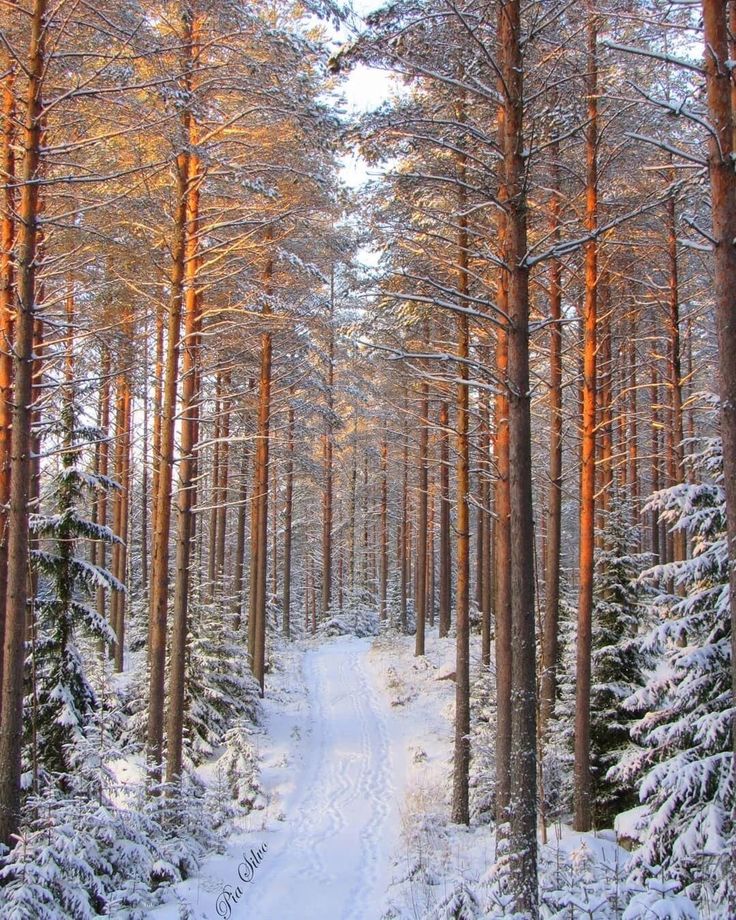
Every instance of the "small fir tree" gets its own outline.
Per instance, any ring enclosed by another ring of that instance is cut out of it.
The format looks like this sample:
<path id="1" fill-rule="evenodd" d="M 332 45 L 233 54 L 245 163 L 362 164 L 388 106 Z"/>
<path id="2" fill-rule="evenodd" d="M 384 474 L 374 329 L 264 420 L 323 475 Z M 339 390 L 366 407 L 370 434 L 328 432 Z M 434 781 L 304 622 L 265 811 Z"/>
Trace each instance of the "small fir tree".
<path id="1" fill-rule="evenodd" d="M 631 729 L 636 718 L 643 715 L 626 708 L 625 703 L 645 682 L 644 674 L 647 658 L 642 649 L 639 635 L 645 613 L 645 588 L 638 579 L 650 558 L 636 551 L 640 537 L 638 529 L 630 524 L 630 508 L 615 499 L 608 517 L 601 547 L 596 550 L 594 591 L 591 705 L 591 759 L 594 820 L 597 827 L 611 827 L 616 814 L 636 804 L 635 791 L 631 785 L 609 775 L 610 769 L 621 760 L 632 747 Z"/>
<path id="2" fill-rule="evenodd" d="M 31 666 L 33 682 L 31 703 L 35 711 L 31 720 L 34 730 L 34 759 L 37 769 L 65 775 L 74 763 L 74 745 L 83 738 L 97 703 L 94 691 L 87 678 L 76 640 L 77 631 L 82 627 L 94 638 L 106 643 L 114 642 L 114 634 L 109 625 L 86 600 L 100 587 L 122 591 L 124 587 L 105 569 L 88 562 L 76 553 L 79 540 L 93 540 L 111 544 L 117 540 L 111 530 L 88 519 L 83 509 L 86 493 L 116 487 L 112 480 L 82 468 L 85 448 L 101 438 L 101 432 L 80 422 L 81 414 L 72 392 L 67 392 L 62 406 L 59 426 L 61 438 L 59 469 L 54 479 L 52 489 L 53 513 L 33 514 L 30 521 L 31 532 L 43 542 L 32 551 L 32 562 L 39 575 L 39 588 L 35 603 L 35 640 L 33 644 Z"/>

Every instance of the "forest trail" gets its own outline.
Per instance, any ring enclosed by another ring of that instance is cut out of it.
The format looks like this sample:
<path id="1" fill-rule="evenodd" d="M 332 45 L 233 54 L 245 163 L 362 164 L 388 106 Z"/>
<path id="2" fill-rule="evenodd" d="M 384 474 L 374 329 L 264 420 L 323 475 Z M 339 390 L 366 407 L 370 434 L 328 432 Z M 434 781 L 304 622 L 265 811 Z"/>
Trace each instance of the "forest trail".
<path id="1" fill-rule="evenodd" d="M 264 791 L 282 806 L 276 822 L 267 821 L 264 831 L 248 833 L 247 845 L 238 849 L 246 855 L 266 842 L 267 849 L 246 885 L 238 881 L 237 865 L 228 880 L 235 893 L 239 884 L 243 894 L 231 901 L 229 914 L 221 900 L 217 915 L 239 920 L 377 920 L 388 884 L 396 835 L 400 825 L 397 763 L 401 763 L 400 741 L 391 737 L 389 702 L 376 691 L 366 665 L 371 640 L 343 637 L 307 649 L 303 661 L 307 708 L 297 727 L 293 716 L 272 709 L 268 735 L 278 742 L 290 734 L 293 756 L 285 757 L 278 770 L 264 769 Z M 286 768 L 288 782 L 280 782 Z"/>

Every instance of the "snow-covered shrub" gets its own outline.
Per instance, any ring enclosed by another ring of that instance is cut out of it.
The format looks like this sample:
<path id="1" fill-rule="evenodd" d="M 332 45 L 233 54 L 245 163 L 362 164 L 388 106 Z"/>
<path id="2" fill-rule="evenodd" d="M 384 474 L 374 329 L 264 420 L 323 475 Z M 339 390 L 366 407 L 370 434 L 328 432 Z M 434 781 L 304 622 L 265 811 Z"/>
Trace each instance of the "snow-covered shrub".
<path id="1" fill-rule="evenodd" d="M 642 890 L 636 892 L 629 903 L 622 916 L 622 920 L 649 920 L 654 917 L 658 920 L 699 920 L 701 915 L 696 906 L 690 899 L 679 893 L 680 886 L 678 882 L 670 880 L 662 881 L 656 878 L 648 878 Z"/>
<path id="2" fill-rule="evenodd" d="M 543 910 L 543 916 L 551 918 L 589 918 L 593 920 L 618 920 L 627 900 L 626 879 L 626 854 L 615 844 L 586 835 L 573 850 L 564 849 L 559 843 L 552 843 L 540 849 L 540 900 Z"/>
<path id="3" fill-rule="evenodd" d="M 209 812 L 213 824 L 218 827 L 265 805 L 265 799 L 259 779 L 258 751 L 254 740 L 256 733 L 251 725 L 245 720 L 240 720 L 235 726 L 227 731 L 224 738 L 225 751 L 217 761 L 216 781 L 208 794 L 210 802 Z"/>
<path id="4" fill-rule="evenodd" d="M 542 760 L 543 771 L 542 775 L 543 785 L 541 789 L 545 819 L 549 823 L 560 819 L 569 812 L 572 800 L 572 773 L 574 738 L 575 685 L 574 681 L 576 648 L 577 610 L 567 591 L 563 590 L 560 597 L 559 618 L 559 657 L 557 675 L 557 689 L 554 714 L 547 727 Z"/>
<path id="5" fill-rule="evenodd" d="M 238 719 L 244 719 L 252 724 L 258 724 L 260 708 L 260 688 L 250 670 L 243 637 L 235 634 L 230 623 L 231 614 L 216 604 L 203 604 L 194 607 L 189 638 L 184 726 L 185 738 L 185 756 L 191 764 L 199 764 L 213 753 L 216 747 L 223 743 L 227 731 Z"/>
<path id="6" fill-rule="evenodd" d="M 46 780 L 41 795 L 28 797 L 19 842 L 0 864 L 0 916 L 17 920 L 81 920 L 126 910 L 131 918 L 147 916 L 147 909 L 158 900 L 156 889 L 187 877 L 217 842 L 194 795 L 182 800 L 175 821 L 164 815 L 170 804 L 161 797 L 147 797 L 142 787 L 121 787 L 96 751 L 100 738 L 82 743 L 78 764 L 62 785 Z"/>
<path id="7" fill-rule="evenodd" d="M 471 755 L 469 775 L 470 812 L 473 819 L 487 822 L 493 820 L 495 813 L 495 788 L 496 768 L 495 745 L 496 706 L 495 683 L 495 669 L 483 668 L 471 685 Z"/>
<path id="8" fill-rule="evenodd" d="M 615 496 L 608 514 L 601 547 L 596 550 L 595 561 L 591 677 L 591 767 L 594 823 L 598 827 L 611 827 L 616 814 L 637 804 L 633 785 L 608 776 L 609 771 L 633 748 L 630 732 L 633 721 L 644 712 L 633 712 L 623 704 L 644 684 L 644 669 L 648 659 L 642 649 L 639 636 L 646 612 L 645 588 L 637 579 L 651 558 L 636 552 L 640 531 L 628 523 L 629 509 Z"/>
<path id="9" fill-rule="evenodd" d="M 346 609 L 341 613 L 334 613 L 327 619 L 318 624 L 317 631 L 321 636 L 330 636 L 353 635 L 360 637 L 368 637 L 378 635 L 379 631 L 379 622 L 375 607 L 371 607 L 356 603 L 350 609 Z"/>
<path id="10" fill-rule="evenodd" d="M 659 661 L 645 687 L 630 697 L 631 708 L 649 710 L 636 726 L 634 736 L 645 747 L 614 769 L 614 776 L 623 783 L 636 781 L 651 815 L 648 837 L 635 858 L 644 877 L 650 865 L 665 867 L 669 875 L 683 883 L 684 894 L 698 901 L 704 879 L 711 885 L 716 882 L 715 898 L 724 904 L 732 875 L 722 857 L 734 843 L 730 815 L 735 795 L 730 731 L 733 717 L 731 689 L 731 638 L 725 508 L 720 439 L 710 439 L 694 460 L 695 482 L 677 485 L 654 495 L 648 509 L 657 511 L 672 528 L 686 531 L 692 543 L 692 558 L 651 568 L 641 576 L 659 591 L 653 602 L 656 625 L 646 640 L 646 647 L 659 655 Z M 713 874 L 724 864 L 727 870 L 716 880 Z"/>

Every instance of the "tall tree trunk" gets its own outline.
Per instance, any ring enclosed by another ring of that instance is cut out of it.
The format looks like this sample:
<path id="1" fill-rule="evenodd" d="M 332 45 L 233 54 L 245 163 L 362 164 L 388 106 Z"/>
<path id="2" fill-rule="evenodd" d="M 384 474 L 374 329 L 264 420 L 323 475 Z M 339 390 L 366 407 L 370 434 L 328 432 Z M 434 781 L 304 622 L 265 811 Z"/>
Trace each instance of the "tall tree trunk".
<path id="1" fill-rule="evenodd" d="M 444 399 L 440 406 L 439 415 L 440 437 L 440 509 L 439 534 L 439 637 L 447 636 L 451 623 L 452 564 L 451 555 L 451 517 L 450 494 L 450 443 L 449 420 L 449 404 Z"/>
<path id="2" fill-rule="evenodd" d="M 596 395 L 598 246 L 593 238 L 585 245 L 585 291 L 583 321 L 584 344 L 580 518 L 579 591 L 577 646 L 574 781 L 574 825 L 577 831 L 590 831 L 592 816 L 590 757 L 590 695 L 595 522 Z M 590 234 L 596 231 L 598 220 L 597 158 L 598 136 L 597 28 L 595 0 L 589 0 L 587 30 L 587 51 L 588 57 L 586 83 L 588 122 L 586 129 L 586 228 Z"/>
<path id="3" fill-rule="evenodd" d="M 456 692 L 452 813 L 452 822 L 460 824 L 469 824 L 469 806 L 468 783 L 470 754 L 469 643 L 470 555 L 469 489 L 469 379 L 470 329 L 467 315 L 459 314 L 457 320 L 457 349 L 459 382 L 457 388 L 457 533 L 456 640 Z M 457 257 L 458 274 L 457 285 L 461 307 L 466 307 L 469 293 L 469 255 L 468 224 L 465 187 L 467 167 L 467 158 L 463 150 L 457 154 L 457 172 L 459 183 Z M 456 106 L 456 119 L 461 122 L 466 121 L 465 100 L 461 99 Z"/>
<path id="4" fill-rule="evenodd" d="M 114 544 L 112 551 L 112 573 L 123 585 L 126 581 L 128 520 L 129 521 L 130 454 L 131 440 L 130 432 L 132 399 L 130 385 L 131 374 L 129 349 L 123 348 L 118 358 L 122 365 L 116 383 L 115 460 L 115 476 L 119 486 L 114 497 L 113 528 L 119 541 Z M 122 672 L 124 662 L 125 600 L 125 592 L 113 591 L 110 606 L 110 624 L 116 636 L 114 651 L 115 671 Z M 126 319 L 126 333 L 130 336 L 129 323 Z"/>
<path id="5" fill-rule="evenodd" d="M 295 410 L 291 401 L 288 410 L 287 435 L 287 457 L 285 475 L 284 547 L 283 578 L 283 632 L 286 637 L 290 637 L 291 589 L 293 510 L 294 456 L 294 440 Z M 293 386 L 291 392 L 292 400 L 294 393 Z"/>
<path id="6" fill-rule="evenodd" d="M 222 404 L 222 373 L 218 371 L 216 375 L 216 382 L 213 420 L 211 476 L 210 489 L 210 518 L 208 546 L 207 595 L 210 601 L 214 600 L 216 593 L 216 549 L 218 540 L 217 529 L 219 518 L 218 512 L 220 496 L 220 459 L 222 443 L 221 434 Z"/>
<path id="7" fill-rule="evenodd" d="M 2 60 L 4 75 L 2 83 L 2 168 L 3 172 L 2 223 L 0 230 L 0 489 L 0 688 L 2 686 L 8 554 L 7 507 L 10 495 L 10 467 L 11 445 L 14 289 L 15 283 L 14 245 L 15 239 L 15 120 L 15 62 L 12 55 L 4 54 Z"/>
<path id="8" fill-rule="evenodd" d="M 0 842 L 11 847 L 20 822 L 21 760 L 23 722 L 23 675 L 26 620 L 29 522 L 28 505 L 31 469 L 29 459 L 31 432 L 33 365 L 33 335 L 36 305 L 36 290 L 39 190 L 38 176 L 41 158 L 42 86 L 45 63 L 44 30 L 47 0 L 34 0 L 31 14 L 29 55 L 27 68 L 28 90 L 23 132 L 24 156 L 20 190 L 17 259 L 17 306 L 14 348 L 14 402 L 12 416 L 10 471 L 10 498 L 7 522 L 8 530 L 8 569 L 6 595 L 4 659 L 0 735 Z"/>
<path id="9" fill-rule="evenodd" d="M 196 446 L 198 411 L 197 389 L 199 357 L 199 331 L 200 297 L 197 291 L 197 277 L 199 265 L 200 200 L 201 169 L 198 155 L 192 154 L 189 162 L 184 297 L 185 318 L 181 375 L 181 404 L 179 481 L 177 495 L 177 523 L 173 621 L 170 657 L 169 697 L 167 715 L 167 752 L 166 783 L 178 782 L 181 776 L 182 760 L 186 653 L 187 649 L 190 564 L 192 537 L 192 510 L 196 486 L 193 475 Z M 198 48 L 200 23 L 197 19 L 192 25 L 192 46 Z M 193 50 L 192 56 L 195 61 L 197 52 Z"/>
<path id="10" fill-rule="evenodd" d="M 141 592 L 144 599 L 148 599 L 149 595 L 148 586 L 148 517 L 149 501 L 149 365 L 148 324 L 146 320 L 144 327 L 143 384 L 142 400 L 143 406 L 143 428 L 141 470 L 141 490 L 139 511 L 140 515 L 140 564 Z"/>
<path id="11" fill-rule="evenodd" d="M 244 445 L 242 451 L 239 476 L 240 480 L 238 495 L 238 508 L 236 528 L 236 545 L 234 563 L 233 588 L 234 629 L 237 634 L 241 631 L 244 587 L 244 570 L 246 531 L 247 502 L 248 490 L 247 484 L 248 476 L 248 448 Z"/>
<path id="12" fill-rule="evenodd" d="M 388 442 L 384 435 L 381 444 L 381 495 L 380 528 L 380 619 L 385 620 L 387 616 L 388 561 L 389 536 L 388 529 Z"/>
<path id="13" fill-rule="evenodd" d="M 103 477 L 107 477 L 109 473 L 109 458 L 110 390 L 111 354 L 108 346 L 103 346 L 101 362 L 100 407 L 99 412 L 101 439 L 97 449 L 96 470 L 97 474 Z M 107 490 L 102 489 L 97 493 L 95 514 L 96 522 L 101 526 L 107 526 L 108 505 Z M 106 596 L 104 586 L 98 586 L 96 593 L 96 606 L 99 616 L 104 619 L 106 615 Z M 98 541 L 95 556 L 95 564 L 104 568 L 106 564 L 106 544 L 102 541 Z"/>
<path id="14" fill-rule="evenodd" d="M 332 540 L 333 496 L 333 437 L 334 381 L 335 346 L 334 337 L 334 268 L 330 280 L 330 305 L 327 350 L 327 399 L 325 427 L 323 438 L 323 483 L 322 580 L 322 588 L 321 607 L 323 616 L 327 615 L 331 605 L 332 585 Z"/>
<path id="15" fill-rule="evenodd" d="M 154 522 L 149 629 L 149 699 L 147 733 L 147 755 L 151 778 L 154 783 L 160 781 L 163 752 L 165 666 L 167 635 L 167 611 L 169 587 L 169 538 L 171 526 L 171 501 L 174 455 L 174 437 L 185 258 L 190 166 L 188 146 L 176 157 L 176 209 L 173 232 L 172 263 L 163 402 Z M 187 97 L 191 96 L 193 56 L 191 20 L 182 9 L 184 24 L 184 87 Z M 182 117 L 184 135 L 189 142 L 192 128 L 191 110 L 185 108 Z"/>
<path id="16" fill-rule="evenodd" d="M 221 439 L 217 513 L 217 536 L 215 562 L 215 585 L 218 596 L 222 593 L 224 586 L 225 563 L 227 539 L 227 520 L 229 501 L 230 451 L 231 398 L 229 393 L 231 381 L 230 372 L 223 372 L 223 394 L 221 398 L 221 411 L 220 434 Z"/>
<path id="17" fill-rule="evenodd" d="M 507 205 L 507 221 L 505 259 L 508 275 L 509 340 L 508 357 L 511 565 L 512 659 L 512 719 L 511 771 L 510 848 L 511 887 L 516 910 L 534 918 L 538 916 L 537 850 L 537 807 L 536 658 L 534 580 L 528 574 L 534 567 L 534 531 L 532 501 L 531 396 L 529 382 L 529 294 L 528 290 L 526 177 L 523 130 L 524 109 L 520 11 L 520 0 L 509 0 L 501 5 L 499 29 L 502 53 L 501 70 L 504 88 L 503 152 Z"/>
<path id="18" fill-rule="evenodd" d="M 427 603 L 427 555 L 428 533 L 428 396 L 429 388 L 426 380 L 422 380 L 420 388 L 420 403 L 418 469 L 417 557 L 416 562 L 416 574 L 417 584 L 415 608 L 416 629 L 415 642 L 415 656 L 421 656 L 425 654 L 426 615 Z"/>
<path id="19" fill-rule="evenodd" d="M 269 434 L 271 405 L 272 333 L 266 324 L 261 336 L 261 360 L 259 386 L 259 400 L 255 478 L 253 496 L 255 511 L 255 549 L 251 561 L 251 604 L 250 617 L 253 623 L 253 639 L 252 650 L 253 674 L 260 685 L 262 695 L 264 690 L 266 623 L 267 547 L 269 471 Z M 262 311 L 264 323 L 268 324 L 271 311 L 270 300 L 273 263 L 269 252 L 265 272 L 266 299 Z"/>
<path id="20" fill-rule="evenodd" d="M 549 336 L 550 389 L 549 394 L 550 431 L 549 454 L 549 479 L 546 540 L 545 607 L 542 642 L 540 701 L 540 735 L 544 737 L 548 723 L 554 713 L 557 691 L 557 669 L 559 653 L 559 624 L 562 482 L 562 436 L 563 430 L 562 397 L 562 262 L 552 259 L 549 270 L 549 313 L 551 322 Z M 552 151 L 553 161 L 553 189 L 550 201 L 551 232 L 554 243 L 559 242 L 561 234 L 560 227 L 561 200 L 559 186 L 558 148 L 556 144 Z"/>
<path id="21" fill-rule="evenodd" d="M 660 490 L 660 470 L 659 466 L 660 446 L 659 399 L 659 384 L 655 357 L 651 354 L 650 361 L 651 442 L 651 487 L 653 493 Z M 657 510 L 652 510 L 650 521 L 650 545 L 655 564 L 659 564 L 661 560 L 660 543 L 660 524 Z"/>
<path id="22" fill-rule="evenodd" d="M 736 312 L 733 307 L 733 293 L 736 288 L 736 175 L 733 166 L 734 142 L 734 114 L 731 107 L 732 74 L 728 61 L 726 9 L 722 0 L 703 0 L 703 9 L 708 110 L 713 131 L 709 139 L 709 168 L 712 214 L 712 232 L 715 243 L 715 297 L 720 379 L 720 417 L 722 438 L 730 568 L 730 590 L 733 700 L 736 706 L 736 360 Z M 732 727 L 736 771 L 736 718 Z"/>
<path id="23" fill-rule="evenodd" d="M 406 386 L 404 388 L 403 411 L 403 440 L 402 463 L 402 503 L 400 533 L 400 552 L 399 556 L 400 576 L 400 616 L 402 632 L 406 632 L 408 627 L 407 606 L 407 598 L 409 574 L 409 539 L 408 535 L 409 521 L 409 506 L 408 460 L 409 444 Z"/>
<path id="24" fill-rule="evenodd" d="M 481 485 L 480 493 L 481 499 L 480 517 L 482 524 L 482 539 L 480 543 L 480 590 L 479 607 L 481 614 L 481 662 L 483 667 L 490 668 L 491 635 L 492 580 L 491 575 L 491 545 L 492 533 L 490 449 L 490 416 L 488 398 L 484 397 L 481 408 L 480 445 L 481 449 L 480 465 Z"/>
<path id="25" fill-rule="evenodd" d="M 495 401 L 495 431 L 494 448 L 497 470 L 494 499 L 496 515 L 494 532 L 495 641 L 496 687 L 497 714 L 496 719 L 496 779 L 495 783 L 496 823 L 502 828 L 507 824 L 510 798 L 511 766 L 511 663 L 512 656 L 510 564 L 511 560 L 510 527 L 509 420 L 509 403 L 507 390 L 508 332 L 505 326 L 498 326 L 495 359 L 498 389 Z M 500 310 L 508 313 L 508 285 L 504 272 L 499 278 L 496 300 Z M 499 221 L 499 242 L 502 247 L 506 232 L 505 220 L 502 216 Z"/>
<path id="26" fill-rule="evenodd" d="M 154 414 L 152 438 L 152 488 L 151 492 L 153 513 L 152 518 L 152 525 L 155 524 L 155 512 L 157 497 L 159 489 L 159 473 L 161 450 L 161 442 L 163 407 L 163 385 L 165 369 L 164 364 L 164 333 L 166 309 L 162 303 L 158 303 L 156 309 L 156 345 L 154 391 Z"/>
<path id="27" fill-rule="evenodd" d="M 672 420 L 672 450 L 670 454 L 669 477 L 671 486 L 685 481 L 684 464 L 684 441 L 680 315 L 679 271 L 677 244 L 677 217 L 675 196 L 672 192 L 667 201 L 667 222 L 669 274 L 668 292 L 669 332 L 669 359 L 668 363 Z M 686 536 L 685 531 L 679 530 L 673 533 L 673 561 L 683 561 L 686 556 Z"/>

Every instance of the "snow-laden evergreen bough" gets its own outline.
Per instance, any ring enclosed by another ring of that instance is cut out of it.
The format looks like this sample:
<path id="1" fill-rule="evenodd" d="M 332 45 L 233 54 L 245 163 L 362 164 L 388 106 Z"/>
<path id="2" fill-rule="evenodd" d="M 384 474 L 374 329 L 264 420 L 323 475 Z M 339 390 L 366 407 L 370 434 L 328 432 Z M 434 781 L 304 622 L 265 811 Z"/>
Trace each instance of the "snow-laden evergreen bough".
<path id="1" fill-rule="evenodd" d="M 621 782 L 637 782 L 649 819 L 645 842 L 634 858 L 640 875 L 649 875 L 652 866 L 665 866 L 669 876 L 679 879 L 701 906 L 725 905 L 734 881 L 730 856 L 735 842 L 731 812 L 735 796 L 730 727 L 734 715 L 731 691 L 731 649 L 725 502 L 723 487 L 721 441 L 715 438 L 705 441 L 698 453 L 690 457 L 694 480 L 656 493 L 647 508 L 658 512 L 671 528 L 685 531 L 691 544 L 691 558 L 649 568 L 641 578 L 659 591 L 652 602 L 653 626 L 642 647 L 657 655 L 658 661 L 645 686 L 630 697 L 628 706 L 648 712 L 635 726 L 633 735 L 644 747 L 612 769 L 611 776 Z"/>

